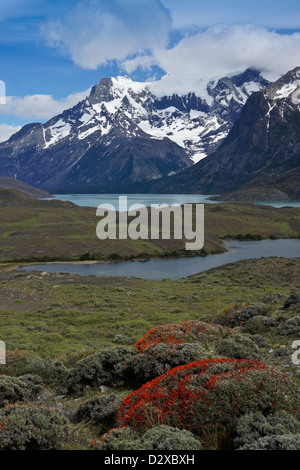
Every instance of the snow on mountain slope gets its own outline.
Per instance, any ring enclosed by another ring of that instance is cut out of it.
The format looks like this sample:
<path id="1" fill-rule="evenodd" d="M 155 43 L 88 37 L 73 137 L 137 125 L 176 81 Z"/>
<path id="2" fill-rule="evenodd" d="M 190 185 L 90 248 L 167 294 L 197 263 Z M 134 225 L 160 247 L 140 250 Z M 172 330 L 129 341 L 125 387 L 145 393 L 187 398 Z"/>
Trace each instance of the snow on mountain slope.
<path id="1" fill-rule="evenodd" d="M 30 184 L 50 190 L 64 189 L 67 183 L 71 189 L 80 187 L 83 192 L 87 188 L 97 192 L 99 180 L 104 191 L 108 191 L 113 183 L 114 190 L 118 190 L 120 184 L 155 179 L 181 171 L 216 150 L 227 136 L 249 96 L 255 91 L 264 89 L 269 83 L 255 70 L 247 70 L 243 73 L 215 80 L 207 84 L 205 92 L 201 98 L 192 92 L 182 96 L 175 94 L 163 96 L 154 94 L 155 86 L 152 82 L 141 83 L 132 81 L 129 77 L 103 78 L 98 84 L 92 87 L 89 96 L 73 107 L 54 117 L 44 124 L 35 123 L 27 125 L 5 142 L 0 144 L 0 175 L 18 178 Z M 163 79 L 165 86 L 168 77 Z"/>
<path id="2" fill-rule="evenodd" d="M 104 136 L 116 125 L 124 129 L 129 137 L 139 135 L 139 130 L 157 139 L 168 138 L 186 150 L 193 162 L 199 161 L 217 148 L 227 135 L 236 117 L 250 95 L 255 91 L 259 91 L 268 84 L 257 72 L 247 71 L 231 78 L 226 77 L 209 83 L 207 87 L 207 95 L 211 97 L 210 105 L 204 100 L 191 93 L 183 97 L 176 95 L 158 98 L 153 95 L 151 89 L 156 88 L 150 83 L 141 83 L 132 81 L 129 77 L 121 77 L 102 79 L 99 85 L 94 87 L 90 96 L 81 105 L 77 112 L 76 119 L 71 115 L 65 120 L 59 115 L 56 122 L 44 125 L 45 149 L 57 144 L 61 140 L 67 137 L 73 139 L 85 140 L 95 133 L 100 137 Z"/>
<path id="3" fill-rule="evenodd" d="M 251 188 L 252 194 L 266 194 L 270 199 L 275 194 L 279 194 L 284 198 L 298 199 L 300 192 L 299 175 L 300 171 L 300 67 L 297 67 L 258 93 L 253 93 L 247 101 L 222 146 L 205 159 L 176 175 L 151 183 L 147 191 L 160 193 L 165 192 L 172 193 L 180 191 L 181 193 L 192 192 L 206 194 L 218 194 Z M 228 86 L 225 86 L 225 95 L 228 96 Z M 244 93 L 244 90 L 239 88 L 238 93 Z"/>
<path id="4" fill-rule="evenodd" d="M 270 85 L 266 91 L 266 96 L 273 101 L 278 100 L 291 100 L 294 105 L 300 105 L 300 67 L 298 67 L 293 70 L 289 72 L 283 77 Z"/>

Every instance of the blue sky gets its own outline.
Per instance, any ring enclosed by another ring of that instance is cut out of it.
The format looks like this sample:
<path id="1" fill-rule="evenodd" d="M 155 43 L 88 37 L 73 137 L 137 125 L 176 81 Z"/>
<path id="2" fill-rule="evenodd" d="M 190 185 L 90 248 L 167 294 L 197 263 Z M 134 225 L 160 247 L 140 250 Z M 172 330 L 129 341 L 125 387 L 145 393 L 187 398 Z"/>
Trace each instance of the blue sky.
<path id="1" fill-rule="evenodd" d="M 172 91 L 191 91 L 200 78 L 207 79 L 251 67 L 259 68 L 267 77 L 275 77 L 300 64 L 300 0 L 251 0 L 209 0 L 9 0 L 0 0 L 0 79 L 6 83 L 7 105 L 0 104 L 0 140 L 14 131 L 16 127 L 32 121 L 44 121 L 83 98 L 90 86 L 98 82 L 102 76 L 128 75 L 136 81 L 157 80 L 167 73 L 173 75 Z"/>

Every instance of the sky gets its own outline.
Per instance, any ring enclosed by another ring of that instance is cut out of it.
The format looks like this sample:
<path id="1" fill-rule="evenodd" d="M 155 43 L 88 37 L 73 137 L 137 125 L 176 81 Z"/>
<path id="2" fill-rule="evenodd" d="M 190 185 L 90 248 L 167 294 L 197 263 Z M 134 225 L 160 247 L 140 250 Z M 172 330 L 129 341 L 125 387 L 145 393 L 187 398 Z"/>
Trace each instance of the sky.
<path id="1" fill-rule="evenodd" d="M 101 0 L 0 0 L 0 141 L 4 141 L 24 124 L 31 122 L 44 122 L 84 98 L 88 93 L 91 86 L 99 82 L 102 76 L 127 75 L 134 80 L 152 82 L 153 90 L 161 94 L 196 92 L 200 95 L 204 84 L 211 79 L 244 70 L 249 67 L 259 69 L 265 77 L 273 80 L 300 64 L 300 0 Z M 3 104 L 4 84 L 6 99 Z"/>

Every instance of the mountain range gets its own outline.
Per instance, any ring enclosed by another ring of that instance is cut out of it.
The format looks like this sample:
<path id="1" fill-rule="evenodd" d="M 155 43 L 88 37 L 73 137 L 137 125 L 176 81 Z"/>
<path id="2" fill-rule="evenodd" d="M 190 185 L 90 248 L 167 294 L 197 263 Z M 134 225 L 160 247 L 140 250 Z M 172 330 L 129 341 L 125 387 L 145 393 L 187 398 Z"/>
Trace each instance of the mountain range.
<path id="1" fill-rule="evenodd" d="M 86 99 L 45 123 L 35 123 L 26 125 L 6 142 L 0 143 L 0 176 L 13 178 L 54 193 L 83 193 L 168 191 L 185 192 L 236 189 L 232 186 L 212 183 L 212 172 L 216 171 L 217 164 L 208 165 L 207 179 L 202 175 L 198 176 L 198 170 L 211 161 L 210 153 L 214 155 L 235 139 L 236 134 L 243 130 L 238 127 L 242 114 L 253 113 L 253 108 L 262 106 L 260 97 L 271 85 L 257 71 L 249 69 L 242 73 L 213 80 L 207 84 L 205 99 L 191 92 L 185 95 L 156 96 L 149 83 L 133 82 L 129 77 L 102 78 L 99 84 L 95 85 Z M 227 170 L 237 182 L 236 176 L 240 163 L 235 166 L 229 155 L 221 165 L 229 164 Z M 187 178 L 193 174 L 190 187 Z M 276 113 L 273 107 L 269 115 Z M 179 180 L 179 189 L 175 188 Z"/>
<path id="2" fill-rule="evenodd" d="M 147 189 L 152 192 L 171 192 L 185 193 L 222 194 L 230 192 L 227 197 L 231 199 L 267 199 L 300 199 L 300 67 L 297 67 L 261 91 L 255 92 L 250 96 L 228 135 L 217 150 L 206 158 L 185 171 L 153 184 Z"/>

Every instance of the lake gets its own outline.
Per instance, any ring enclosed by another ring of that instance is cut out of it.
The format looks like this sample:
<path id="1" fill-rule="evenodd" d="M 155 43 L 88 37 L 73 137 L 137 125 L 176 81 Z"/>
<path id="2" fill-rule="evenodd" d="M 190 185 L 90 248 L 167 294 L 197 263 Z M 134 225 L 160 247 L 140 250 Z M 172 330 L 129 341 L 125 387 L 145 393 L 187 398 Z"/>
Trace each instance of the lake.
<path id="1" fill-rule="evenodd" d="M 169 206 L 174 204 L 197 203 L 215 204 L 223 201 L 212 201 L 207 199 L 213 195 L 204 195 L 194 194 L 190 195 L 172 194 L 127 194 L 128 206 L 135 204 L 141 204 L 149 207 L 152 204 L 168 204 Z M 90 207 L 97 207 L 101 204 L 112 204 L 117 210 L 119 202 L 119 194 L 54 194 L 55 198 L 64 201 L 69 201 L 79 206 Z M 288 206 L 295 207 L 300 207 L 300 201 L 269 201 L 267 202 L 256 202 L 256 204 L 270 205 L 279 208 Z"/>
<path id="2" fill-rule="evenodd" d="M 93 275 L 101 277 L 107 276 L 130 277 L 137 277 L 152 280 L 162 280 L 167 278 L 171 280 L 175 280 L 201 272 L 224 264 L 246 259 L 276 256 L 290 258 L 300 257 L 300 239 L 283 239 L 279 240 L 268 240 L 244 242 L 245 241 L 234 241 L 226 242 L 225 245 L 228 251 L 222 254 L 210 255 L 203 257 L 193 257 L 171 258 L 155 259 L 144 261 L 131 261 L 109 262 L 91 264 L 51 263 L 27 266 L 20 268 L 22 270 L 31 271 L 35 270 L 53 273 L 67 272 L 73 274 L 79 274 L 84 276 Z"/>

